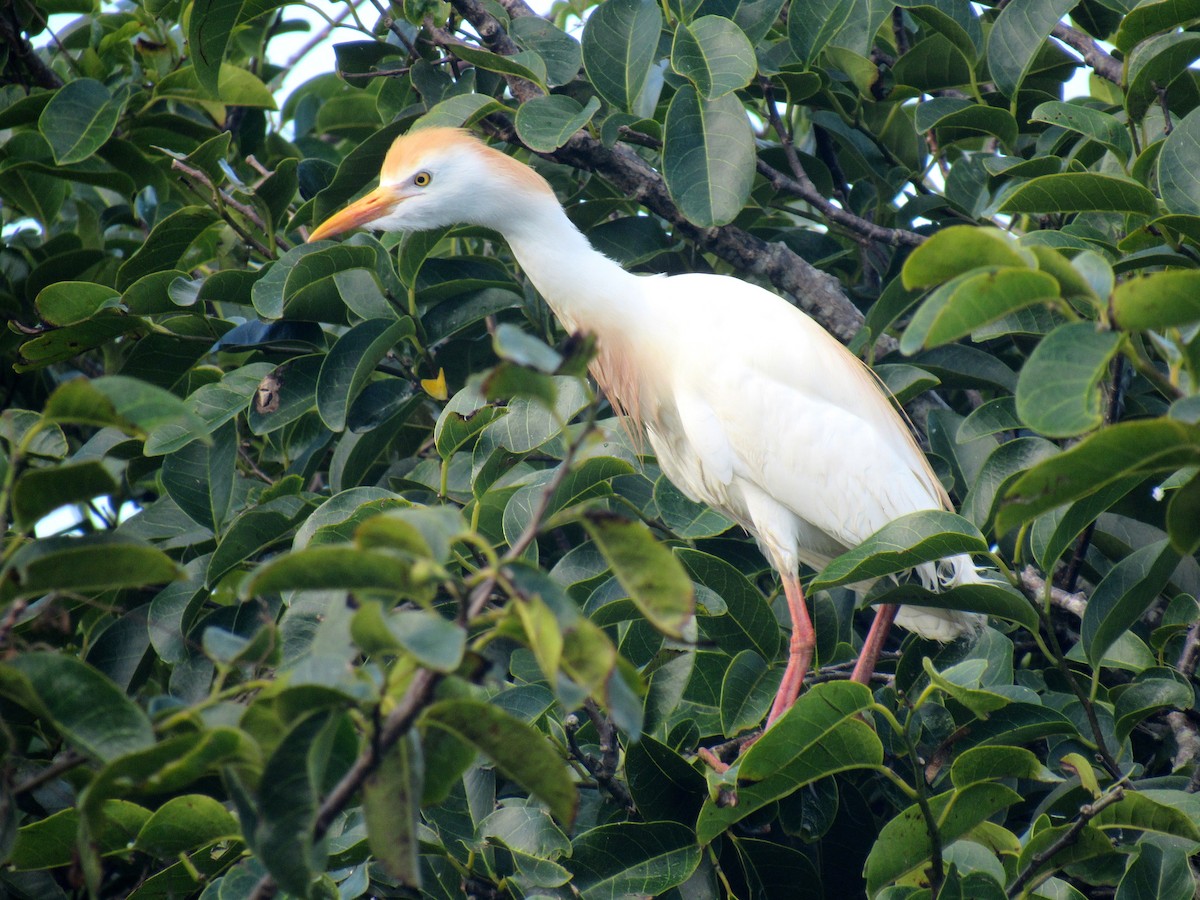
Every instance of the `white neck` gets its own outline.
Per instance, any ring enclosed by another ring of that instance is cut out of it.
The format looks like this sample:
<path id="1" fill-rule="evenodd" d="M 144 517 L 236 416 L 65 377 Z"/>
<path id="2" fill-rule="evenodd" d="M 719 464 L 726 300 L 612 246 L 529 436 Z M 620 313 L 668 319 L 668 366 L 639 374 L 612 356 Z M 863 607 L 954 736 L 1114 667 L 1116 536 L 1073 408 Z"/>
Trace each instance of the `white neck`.
<path id="1" fill-rule="evenodd" d="M 595 250 L 569 219 L 555 199 L 538 197 L 519 213 L 515 211 L 507 223 L 500 229 L 522 269 L 568 331 L 583 330 L 601 335 L 612 328 L 622 330 L 637 316 L 642 279 L 625 271 L 616 263 Z"/>

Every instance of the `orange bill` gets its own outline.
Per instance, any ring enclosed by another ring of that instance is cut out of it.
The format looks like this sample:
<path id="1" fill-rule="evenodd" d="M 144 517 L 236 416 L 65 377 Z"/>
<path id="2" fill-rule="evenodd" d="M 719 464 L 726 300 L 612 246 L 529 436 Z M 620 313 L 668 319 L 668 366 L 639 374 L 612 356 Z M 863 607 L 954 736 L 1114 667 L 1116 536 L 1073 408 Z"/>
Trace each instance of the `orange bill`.
<path id="1" fill-rule="evenodd" d="M 397 195 L 393 189 L 381 186 L 328 218 L 311 232 L 307 240 L 310 242 L 338 235 L 355 228 L 368 226 L 373 222 L 389 213 L 402 198 Z"/>

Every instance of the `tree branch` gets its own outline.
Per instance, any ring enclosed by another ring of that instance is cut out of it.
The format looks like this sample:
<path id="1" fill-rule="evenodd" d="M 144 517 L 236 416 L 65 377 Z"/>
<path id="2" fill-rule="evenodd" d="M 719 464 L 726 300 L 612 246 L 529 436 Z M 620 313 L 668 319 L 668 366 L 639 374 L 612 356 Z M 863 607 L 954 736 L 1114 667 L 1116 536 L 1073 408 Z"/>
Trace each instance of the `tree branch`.
<path id="1" fill-rule="evenodd" d="M 1051 585 L 1050 590 L 1050 600 L 1053 605 L 1065 610 L 1082 619 L 1087 606 L 1086 596 L 1081 592 L 1069 592 Z M 1046 581 L 1033 566 L 1026 566 L 1020 573 L 1020 583 L 1023 590 L 1033 599 L 1040 601 L 1044 594 L 1046 587 Z"/>
<path id="2" fill-rule="evenodd" d="M 1121 63 L 1105 51 L 1088 35 L 1060 21 L 1051 31 L 1051 35 L 1078 52 L 1096 74 L 1117 85 L 1122 85 L 1123 67 Z"/>

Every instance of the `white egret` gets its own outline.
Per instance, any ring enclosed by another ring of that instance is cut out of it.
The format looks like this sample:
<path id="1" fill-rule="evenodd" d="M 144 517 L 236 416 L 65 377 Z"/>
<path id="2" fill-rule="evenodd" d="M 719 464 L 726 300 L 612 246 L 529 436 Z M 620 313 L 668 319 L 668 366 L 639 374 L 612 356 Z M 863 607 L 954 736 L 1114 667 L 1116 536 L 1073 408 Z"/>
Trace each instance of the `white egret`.
<path id="1" fill-rule="evenodd" d="M 767 290 L 732 277 L 708 274 L 634 276 L 594 249 L 569 219 L 547 182 L 536 171 L 457 128 L 426 128 L 398 137 L 385 158 L 378 187 L 316 227 L 310 242 L 360 226 L 385 231 L 413 231 L 464 223 L 495 229 L 507 241 L 518 263 L 567 330 L 593 333 L 599 347 L 591 371 L 613 406 L 646 433 L 663 473 L 689 497 L 721 511 L 752 534 L 781 579 L 792 623 L 788 665 L 767 720 L 772 722 L 794 703 L 812 659 L 815 640 L 798 573 L 801 562 L 818 569 L 896 518 L 919 510 L 950 509 L 949 498 L 873 373 L 803 312 Z M 855 680 L 868 682 L 892 621 L 923 636 L 946 642 L 978 627 L 983 617 L 949 609 L 881 606 L 854 671 Z M 922 582 L 932 590 L 981 580 L 969 557 L 962 555 L 917 567 Z"/>

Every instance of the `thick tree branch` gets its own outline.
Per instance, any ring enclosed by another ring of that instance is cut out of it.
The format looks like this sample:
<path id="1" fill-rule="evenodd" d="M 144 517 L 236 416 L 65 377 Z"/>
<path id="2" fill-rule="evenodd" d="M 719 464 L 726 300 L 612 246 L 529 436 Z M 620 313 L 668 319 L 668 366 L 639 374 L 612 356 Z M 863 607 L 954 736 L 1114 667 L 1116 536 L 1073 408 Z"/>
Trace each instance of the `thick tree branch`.
<path id="1" fill-rule="evenodd" d="M 1121 63 L 1105 51 L 1088 35 L 1060 21 L 1050 34 L 1078 52 L 1086 63 L 1099 75 L 1114 84 L 1122 85 L 1123 67 Z"/>
<path id="2" fill-rule="evenodd" d="M 0 45 L 8 49 L 8 56 L 0 83 L 20 83 L 48 89 L 54 89 L 62 86 L 62 79 L 41 58 L 37 52 L 21 33 L 17 18 L 17 4 L 11 4 L 5 13 L 0 14 Z M 29 79 L 19 77 L 22 69 Z"/>

